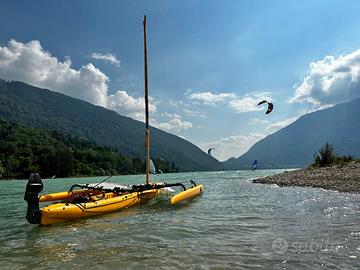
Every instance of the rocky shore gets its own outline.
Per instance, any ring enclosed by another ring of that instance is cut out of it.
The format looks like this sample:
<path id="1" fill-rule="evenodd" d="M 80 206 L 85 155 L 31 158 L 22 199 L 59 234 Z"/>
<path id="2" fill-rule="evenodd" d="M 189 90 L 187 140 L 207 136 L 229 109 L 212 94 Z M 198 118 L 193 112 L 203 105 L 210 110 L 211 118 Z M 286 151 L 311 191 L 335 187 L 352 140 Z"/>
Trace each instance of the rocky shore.
<path id="1" fill-rule="evenodd" d="M 279 186 L 291 186 L 310 187 L 321 188 L 343 192 L 360 193 L 360 162 L 351 162 L 344 165 L 336 165 L 328 167 L 301 169 L 292 171 L 286 171 L 280 174 L 257 179 L 253 180 L 254 183 L 271 184 L 275 184 Z"/>

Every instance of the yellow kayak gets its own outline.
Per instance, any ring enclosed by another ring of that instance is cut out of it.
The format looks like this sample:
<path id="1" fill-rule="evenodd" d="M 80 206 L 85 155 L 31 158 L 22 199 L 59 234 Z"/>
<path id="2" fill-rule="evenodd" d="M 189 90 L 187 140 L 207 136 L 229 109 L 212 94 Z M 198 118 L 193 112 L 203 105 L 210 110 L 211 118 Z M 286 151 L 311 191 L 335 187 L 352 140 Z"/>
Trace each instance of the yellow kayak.
<path id="1" fill-rule="evenodd" d="M 107 193 L 103 195 L 93 196 L 88 202 L 80 203 L 67 203 L 62 202 L 49 205 L 41 209 L 41 219 L 40 224 L 44 225 L 48 225 L 61 222 L 98 215 L 104 214 L 133 206 L 155 197 L 159 190 L 152 189 L 154 190 L 148 190 L 141 192 L 135 192 L 119 196 L 115 193 Z"/>
<path id="2" fill-rule="evenodd" d="M 30 224 L 48 225 L 61 222 L 104 214 L 137 205 L 156 197 L 161 194 L 169 195 L 175 192 L 171 187 L 180 187 L 184 190 L 170 198 L 170 204 L 173 205 L 192 198 L 203 192 L 203 185 L 198 185 L 190 179 L 191 187 L 187 189 L 183 183 L 173 183 L 169 184 L 163 183 L 154 183 L 146 185 L 137 185 L 127 186 L 110 183 L 77 185 L 73 185 L 69 191 L 60 192 L 42 195 L 39 195 L 43 188 L 43 184 L 39 174 L 31 174 L 30 178 L 27 185 L 24 199 L 28 202 L 28 208 L 26 217 Z M 39 205 L 40 202 L 54 202 L 42 208 Z"/>

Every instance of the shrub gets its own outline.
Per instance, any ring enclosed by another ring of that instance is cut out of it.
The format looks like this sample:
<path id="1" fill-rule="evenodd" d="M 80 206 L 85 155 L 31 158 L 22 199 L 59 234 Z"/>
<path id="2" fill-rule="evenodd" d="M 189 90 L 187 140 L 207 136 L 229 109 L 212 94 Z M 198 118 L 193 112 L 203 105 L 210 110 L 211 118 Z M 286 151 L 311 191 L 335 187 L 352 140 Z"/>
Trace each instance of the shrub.
<path id="1" fill-rule="evenodd" d="M 319 151 L 315 153 L 314 157 L 314 161 L 313 165 L 322 167 L 331 165 L 331 164 L 335 163 L 335 162 L 337 158 L 335 150 L 333 146 L 327 142 L 327 143 L 320 148 Z"/>
<path id="2" fill-rule="evenodd" d="M 336 164 L 338 164 L 342 165 L 348 163 L 352 161 L 355 161 L 355 159 L 350 155 L 346 156 L 341 156 L 336 158 Z"/>
<path id="3" fill-rule="evenodd" d="M 340 165 L 344 165 L 355 160 L 351 155 L 345 156 L 337 156 L 336 152 L 333 146 L 327 142 L 327 143 L 320 148 L 315 154 L 314 157 L 314 161 L 312 165 L 309 167 L 324 167 L 336 164 Z"/>

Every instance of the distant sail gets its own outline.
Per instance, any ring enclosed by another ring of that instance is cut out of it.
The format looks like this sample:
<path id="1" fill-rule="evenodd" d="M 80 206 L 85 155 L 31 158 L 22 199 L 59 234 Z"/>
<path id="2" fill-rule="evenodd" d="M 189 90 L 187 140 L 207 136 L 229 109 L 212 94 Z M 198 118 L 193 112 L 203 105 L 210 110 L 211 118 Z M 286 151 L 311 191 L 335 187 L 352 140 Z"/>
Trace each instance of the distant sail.
<path id="1" fill-rule="evenodd" d="M 258 105 L 260 105 L 266 103 L 268 104 L 268 108 L 265 114 L 268 114 L 272 112 L 273 108 L 273 103 L 270 102 L 266 100 L 263 100 L 259 102 Z"/>
<path id="2" fill-rule="evenodd" d="M 208 151 L 208 155 L 213 156 L 211 154 L 212 150 L 215 150 L 215 148 L 209 148 Z"/>
<path id="3" fill-rule="evenodd" d="M 257 160 L 254 160 L 252 167 L 252 170 L 256 170 L 257 168 Z"/>
<path id="4" fill-rule="evenodd" d="M 150 173 L 152 174 L 156 174 L 156 169 L 154 164 L 152 160 L 150 158 Z"/>

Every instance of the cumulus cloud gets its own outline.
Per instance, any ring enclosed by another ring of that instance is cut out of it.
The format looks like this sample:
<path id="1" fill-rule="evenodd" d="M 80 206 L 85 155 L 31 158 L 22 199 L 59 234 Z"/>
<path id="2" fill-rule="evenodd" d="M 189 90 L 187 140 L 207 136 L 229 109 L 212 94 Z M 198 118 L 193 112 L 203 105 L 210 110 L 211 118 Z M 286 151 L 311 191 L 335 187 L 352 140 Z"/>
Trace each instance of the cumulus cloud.
<path id="1" fill-rule="evenodd" d="M 216 104 L 224 102 L 230 99 L 235 98 L 235 95 L 231 93 L 222 93 L 216 94 L 209 92 L 192 92 L 191 90 L 187 90 L 185 94 L 189 100 L 199 104 L 212 105 L 216 105 Z"/>
<path id="2" fill-rule="evenodd" d="M 241 97 L 240 97 L 233 93 L 223 93 L 217 94 L 210 92 L 193 92 L 190 90 L 186 90 L 185 96 L 194 103 L 197 104 L 211 105 L 215 106 L 216 104 L 223 103 L 227 103 L 228 107 L 232 109 L 238 113 L 242 113 L 256 111 L 260 111 L 263 109 L 257 105 L 262 99 L 271 100 L 271 92 L 256 92 L 256 91 L 248 93 Z"/>
<path id="3" fill-rule="evenodd" d="M 19 80 L 34 85 L 38 87 L 51 89 L 92 103 L 98 105 L 105 107 L 107 102 L 108 77 L 98 69 L 91 63 L 83 66 L 77 70 L 72 68 L 70 58 L 66 59 L 62 62 L 43 49 L 39 41 L 35 40 L 25 43 L 18 42 L 12 39 L 7 46 L 0 47 L 0 77 L 7 80 Z"/>
<path id="4" fill-rule="evenodd" d="M 272 131 L 276 131 L 285 127 L 289 125 L 298 119 L 298 117 L 293 117 L 289 118 L 273 123 L 268 126 L 267 125 L 267 129 Z"/>
<path id="5" fill-rule="evenodd" d="M 100 70 L 90 63 L 77 69 L 73 68 L 70 58 L 66 58 L 63 62 L 59 60 L 49 52 L 44 50 L 39 41 L 35 40 L 25 43 L 19 42 L 12 39 L 7 46 L 0 47 L 0 78 L 8 80 L 17 80 L 25 82 L 38 87 L 50 89 L 67 95 L 87 101 L 91 103 L 111 109 L 123 115 L 128 116 L 144 122 L 144 98 L 131 96 L 128 92 L 120 90 L 110 95 L 108 93 L 108 86 L 109 78 Z M 181 116 L 176 114 L 169 114 L 163 122 L 156 122 L 156 120 L 152 120 L 158 127 L 167 131 L 179 132 L 187 129 L 192 128 L 192 123 L 181 119 Z M 156 113 L 158 103 L 153 98 L 149 97 L 149 109 L 151 113 Z M 93 55 L 99 59 L 116 62 L 109 54 L 104 57 L 100 55 Z"/>
<path id="6" fill-rule="evenodd" d="M 265 134 L 257 133 L 251 133 L 247 135 L 242 135 L 232 136 L 224 138 L 214 141 L 203 143 L 197 144 L 206 152 L 210 147 L 214 147 L 216 149 L 212 153 L 213 156 L 219 160 L 222 161 L 226 160 L 231 157 L 238 157 L 245 153 L 254 144 L 265 137 Z"/>
<path id="7" fill-rule="evenodd" d="M 256 111 L 260 111 L 264 109 L 259 106 L 258 105 L 259 101 L 264 100 L 264 99 L 269 101 L 271 100 L 269 92 L 250 92 L 252 93 L 248 93 L 243 97 L 234 99 L 229 101 L 229 107 L 233 109 L 237 112 L 240 113 Z"/>
<path id="8" fill-rule="evenodd" d="M 308 75 L 304 77 L 300 85 L 294 87 L 296 91 L 290 101 L 291 102 L 307 102 L 318 108 L 329 105 L 343 102 L 360 97 L 360 49 L 346 55 L 342 55 L 337 58 L 333 56 L 326 56 L 324 59 L 317 62 L 312 62 L 309 66 L 310 70 Z"/>
<path id="9" fill-rule="evenodd" d="M 252 118 L 248 124 L 251 125 L 267 124 L 268 124 L 272 121 L 265 119 L 257 118 L 253 118 L 253 120 Z"/>
<path id="10" fill-rule="evenodd" d="M 170 105 L 175 107 L 179 106 L 183 106 L 184 104 L 184 102 L 180 100 L 176 100 L 170 99 L 169 102 Z"/>
<path id="11" fill-rule="evenodd" d="M 199 111 L 187 109 L 185 107 L 183 110 L 186 114 L 187 115 L 193 117 L 206 118 L 205 114 Z"/>
<path id="12" fill-rule="evenodd" d="M 144 97 L 134 97 L 130 95 L 125 91 L 122 91 L 118 90 L 115 94 L 108 96 L 108 101 L 107 106 L 108 108 L 117 112 L 120 114 L 125 115 L 143 122 L 145 118 L 144 113 L 145 108 L 144 106 L 145 100 L 144 102 Z M 156 112 L 157 108 L 153 98 L 149 96 L 149 109 L 150 113 Z"/>
<path id="13" fill-rule="evenodd" d="M 89 55 L 91 56 L 90 57 L 97 60 L 101 60 L 113 64 L 118 67 L 120 66 L 120 59 L 119 61 L 116 57 L 116 55 L 109 53 L 104 54 L 98 53 L 93 53 Z"/>
<path id="14" fill-rule="evenodd" d="M 167 113 L 163 114 L 167 117 L 167 120 L 165 122 L 161 122 L 159 123 L 155 121 L 152 122 L 154 122 L 153 125 L 158 128 L 169 132 L 175 132 L 177 133 L 188 129 L 193 127 L 192 123 L 187 121 L 183 120 L 180 115 L 176 114 L 172 114 Z"/>

